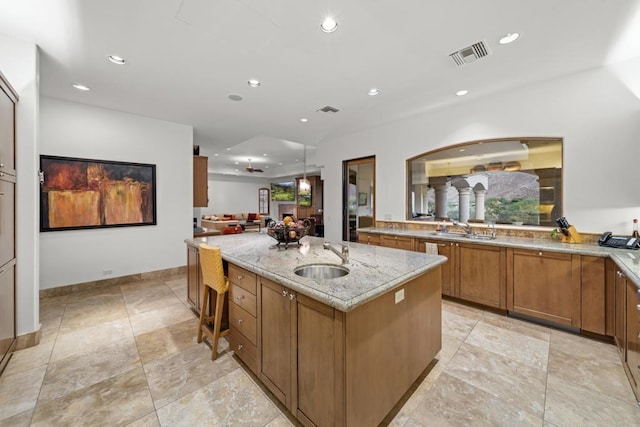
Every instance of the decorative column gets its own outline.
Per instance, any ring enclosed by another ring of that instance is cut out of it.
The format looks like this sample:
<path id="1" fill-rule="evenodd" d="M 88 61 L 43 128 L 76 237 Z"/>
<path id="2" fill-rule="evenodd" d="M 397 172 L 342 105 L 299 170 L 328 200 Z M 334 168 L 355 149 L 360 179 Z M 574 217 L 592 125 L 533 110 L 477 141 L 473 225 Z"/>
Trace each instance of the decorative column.
<path id="1" fill-rule="evenodd" d="M 459 198 L 459 222 L 466 222 L 469 220 L 470 212 L 470 201 L 471 187 L 464 187 L 458 188 Z"/>
<path id="2" fill-rule="evenodd" d="M 485 197 L 487 190 L 483 188 L 478 188 L 477 185 L 474 189 L 475 201 L 476 206 L 475 217 L 476 220 L 484 221 L 485 217 Z"/>
<path id="3" fill-rule="evenodd" d="M 430 178 L 430 184 L 435 192 L 435 215 L 436 219 L 443 219 L 448 217 L 447 212 L 447 199 L 448 191 L 451 185 L 449 179 L 445 178 Z"/>

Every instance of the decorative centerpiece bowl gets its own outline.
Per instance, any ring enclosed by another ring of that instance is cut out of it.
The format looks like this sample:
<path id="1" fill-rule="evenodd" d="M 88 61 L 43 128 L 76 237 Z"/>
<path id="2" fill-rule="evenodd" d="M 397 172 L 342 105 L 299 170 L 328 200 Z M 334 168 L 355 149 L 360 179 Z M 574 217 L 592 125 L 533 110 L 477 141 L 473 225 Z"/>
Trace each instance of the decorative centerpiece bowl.
<path id="1" fill-rule="evenodd" d="M 284 221 L 275 221 L 271 220 L 267 225 L 267 234 L 277 241 L 277 246 L 283 245 L 286 249 L 290 243 L 296 243 L 300 244 L 300 239 L 308 234 L 312 223 L 307 219 L 297 221 L 290 217 L 285 217 Z"/>

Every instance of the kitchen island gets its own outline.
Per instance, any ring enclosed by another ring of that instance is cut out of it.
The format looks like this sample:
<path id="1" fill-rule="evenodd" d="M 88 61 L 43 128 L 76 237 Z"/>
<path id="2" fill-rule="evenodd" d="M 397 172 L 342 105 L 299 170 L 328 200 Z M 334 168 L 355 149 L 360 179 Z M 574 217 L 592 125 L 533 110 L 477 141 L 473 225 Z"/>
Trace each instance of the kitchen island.
<path id="1" fill-rule="evenodd" d="M 276 246 L 276 241 L 267 235 L 254 233 L 187 240 L 190 280 L 197 280 L 197 245 L 202 242 L 221 248 L 223 259 L 228 263 L 230 340 L 233 351 L 299 421 L 306 425 L 378 425 L 434 359 L 441 347 L 441 298 L 440 265 L 447 260 L 442 256 L 349 243 L 349 262 L 345 263 L 333 252 L 323 248 L 323 238 L 304 237 L 299 245 L 289 245 L 288 249 Z M 332 279 L 316 280 L 295 275 L 294 268 L 311 264 L 343 265 L 350 271 L 347 275 Z"/>

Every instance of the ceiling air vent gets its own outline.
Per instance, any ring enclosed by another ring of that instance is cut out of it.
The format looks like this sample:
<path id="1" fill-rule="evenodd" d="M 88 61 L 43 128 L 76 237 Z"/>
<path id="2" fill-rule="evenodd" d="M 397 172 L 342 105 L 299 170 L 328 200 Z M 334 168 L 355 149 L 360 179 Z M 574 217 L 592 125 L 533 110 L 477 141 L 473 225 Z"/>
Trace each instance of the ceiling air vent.
<path id="1" fill-rule="evenodd" d="M 326 106 L 316 110 L 317 112 L 332 113 L 332 114 L 335 113 L 339 112 L 339 109 L 336 108 L 331 106 Z"/>
<path id="2" fill-rule="evenodd" d="M 468 63 L 473 62 L 479 59 L 488 55 L 489 53 L 488 49 L 484 42 L 481 41 L 452 53 L 449 55 L 456 64 L 456 65 L 461 66 Z"/>

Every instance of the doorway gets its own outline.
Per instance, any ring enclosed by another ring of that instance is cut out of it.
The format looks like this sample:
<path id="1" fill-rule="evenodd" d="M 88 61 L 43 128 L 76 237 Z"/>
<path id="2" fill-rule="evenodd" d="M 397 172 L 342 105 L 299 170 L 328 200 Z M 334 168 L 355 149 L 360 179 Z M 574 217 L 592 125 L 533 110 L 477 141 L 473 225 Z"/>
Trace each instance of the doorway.
<path id="1" fill-rule="evenodd" d="M 357 231 L 360 228 L 371 227 L 375 224 L 375 156 L 343 161 L 343 240 L 357 242 L 358 238 Z"/>

